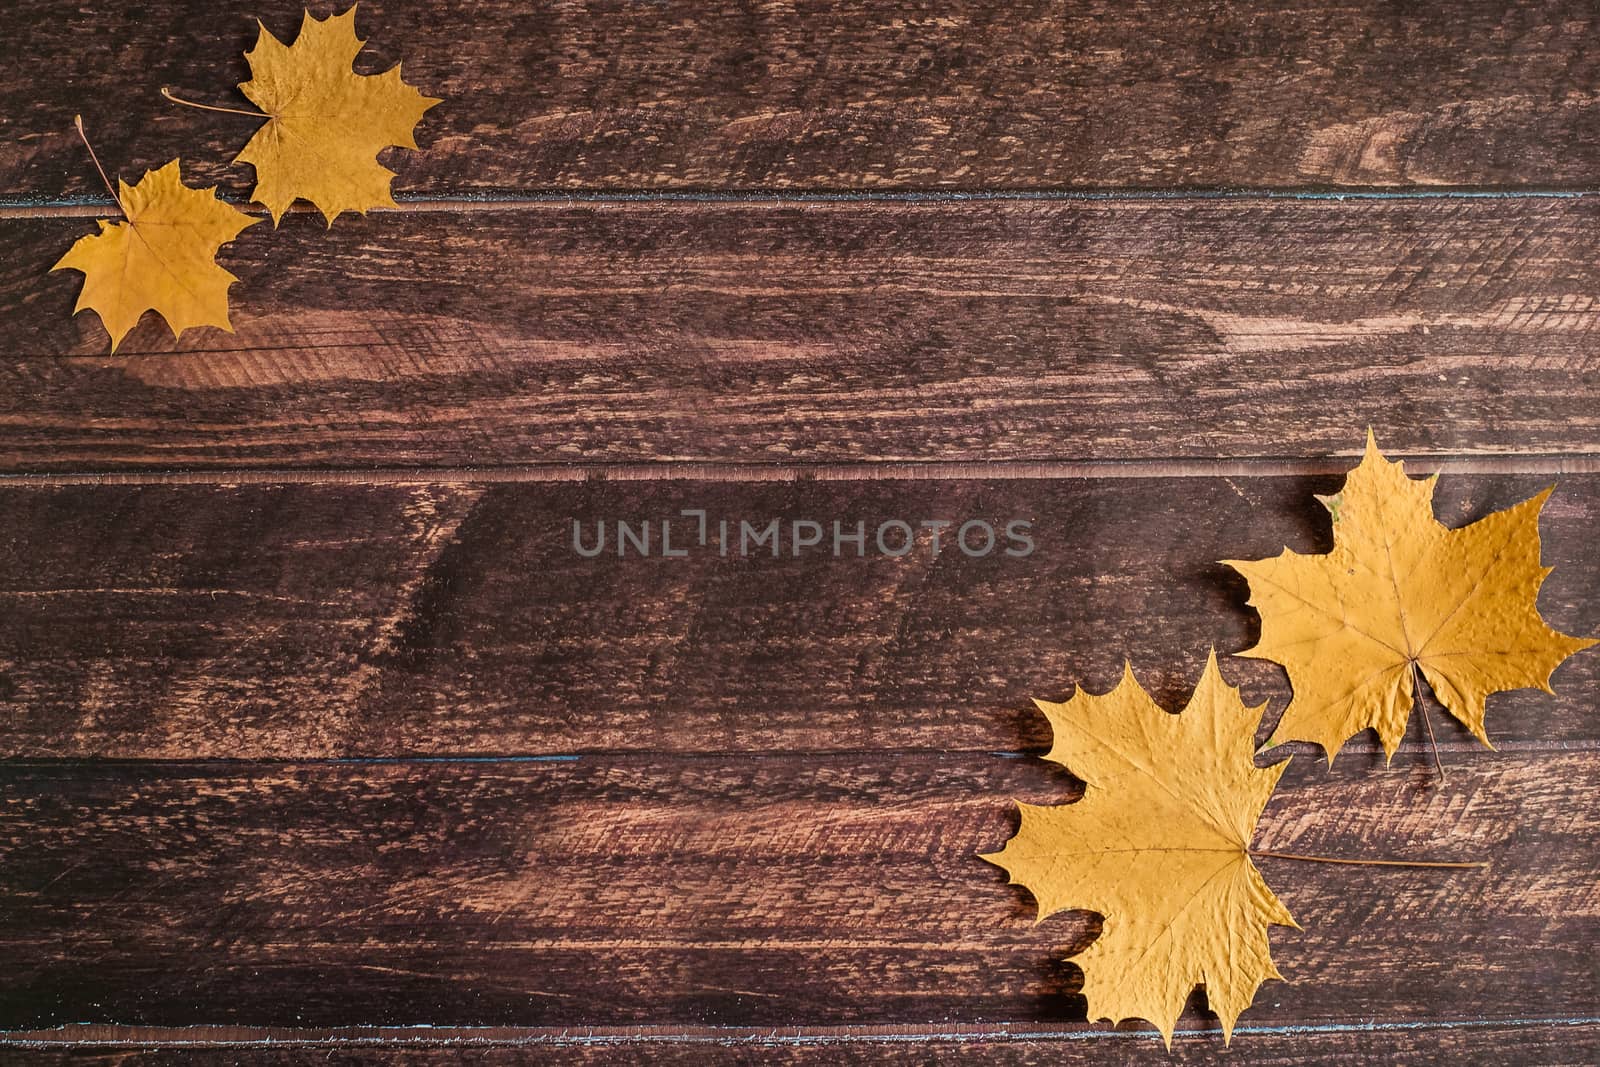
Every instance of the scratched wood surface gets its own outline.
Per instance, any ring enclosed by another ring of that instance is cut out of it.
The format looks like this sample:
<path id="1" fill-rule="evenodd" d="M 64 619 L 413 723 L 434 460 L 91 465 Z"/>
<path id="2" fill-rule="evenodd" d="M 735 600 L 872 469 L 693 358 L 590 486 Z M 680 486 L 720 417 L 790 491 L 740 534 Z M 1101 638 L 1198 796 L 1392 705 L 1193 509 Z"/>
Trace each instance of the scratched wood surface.
<path id="1" fill-rule="evenodd" d="M 1059 957 L 1087 946 L 1100 923 L 1078 911 L 1032 925 L 1033 902 L 975 854 L 1001 845 L 1015 827 L 1010 798 L 1061 802 L 1079 795 L 1067 774 L 1038 761 L 995 754 L 866 754 L 642 755 L 521 762 L 12 765 L 4 768 L 0 929 L 9 959 L 0 1012 L 8 1027 L 29 1029 L 78 1022 L 86 1004 L 123 1024 L 292 1022 L 309 1027 L 470 1019 L 478 1025 L 625 1025 L 674 1020 L 752 1026 L 821 1019 L 832 1023 L 1068 1021 L 1082 1017 L 1077 971 Z M 1276 930 L 1273 950 L 1288 981 L 1262 990 L 1246 1021 L 1260 1028 L 1366 1019 L 1421 1023 L 1472 1004 L 1475 1019 L 1583 1016 L 1597 993 L 1592 949 L 1600 930 L 1592 848 L 1600 813 L 1571 799 L 1600 789 L 1593 747 L 1459 759 L 1441 786 L 1425 764 L 1382 769 L 1380 759 L 1294 760 L 1263 816 L 1255 847 L 1315 854 L 1491 858 L 1492 871 L 1347 868 L 1261 858 L 1268 879 L 1304 928 Z M 1197 993 L 1184 1027 L 1205 1028 Z"/>
<path id="2" fill-rule="evenodd" d="M 6 490 L 10 531 L 0 537 L 0 654 L 5 755 L 35 758 L 309 758 L 445 754 L 873 750 L 1043 751 L 1049 737 L 1029 697 L 1063 698 L 1075 684 L 1107 691 L 1130 658 L 1158 697 L 1176 707 L 1188 694 L 1210 647 L 1231 653 L 1252 644 L 1257 625 L 1243 581 L 1216 560 L 1328 549 L 1330 524 L 1312 494 L 1336 491 L 1338 476 L 729 483 L 708 481 L 470 485 L 56 486 Z M 1565 477 L 1544 511 L 1545 617 L 1571 633 L 1600 632 L 1600 558 L 1591 550 L 1600 515 L 1600 474 Z M 1600 656 L 1576 657 L 1556 674 L 1557 699 L 1532 690 L 1492 697 L 1489 724 L 1502 744 L 1547 746 L 1600 741 L 1600 720 L 1586 696 L 1600 690 Z M 945 529 L 936 556 L 930 529 L 904 558 L 880 555 L 874 534 L 882 523 L 954 518 L 1031 522 L 1032 555 L 1008 558 L 1003 533 L 990 554 L 971 558 Z M 1549 476 L 1445 474 L 1437 491 L 1439 514 L 1454 526 L 1524 499 L 1551 483 Z M 1269 725 L 1286 703 L 1282 670 L 1266 662 L 1231 658 L 1224 666 L 1252 701 L 1270 701 Z M 792 523 L 831 516 L 866 533 L 865 559 L 846 541 L 835 559 L 830 519 L 821 545 L 793 555 Z M 617 555 L 617 520 L 654 526 L 653 556 Z M 783 538 L 779 559 L 740 534 L 741 521 L 758 530 L 777 519 Z M 1478 743 L 1434 707 L 1440 738 L 1473 760 Z M 572 550 L 573 522 L 592 551 L 598 523 L 609 527 L 607 552 L 590 560 Z M 661 520 L 676 520 L 673 537 L 684 558 L 662 558 Z M 702 549 L 684 507 L 706 510 L 708 544 Z M 715 542 L 727 520 L 730 557 Z"/>
<path id="3" fill-rule="evenodd" d="M 1181 702 L 1208 647 L 1242 648 L 1256 623 L 1220 558 L 1326 548 L 1327 520 L 1310 495 L 1334 489 L 1368 425 L 1439 481 L 1440 516 L 1459 525 L 1559 481 L 1544 518 L 1547 617 L 1569 632 L 1599 633 L 1600 404 L 1595 360 L 1600 16 L 1589 2 L 910 3 L 362 3 L 363 71 L 404 59 L 407 78 L 446 100 L 418 130 L 423 152 L 390 154 L 404 208 L 335 225 L 298 213 L 229 247 L 236 334 L 141 325 L 112 357 L 93 315 L 70 317 L 77 281 L 45 270 L 109 205 L 69 124 L 81 112 L 111 169 L 128 177 L 181 153 L 188 174 L 243 202 L 251 176 L 228 163 L 250 122 L 167 105 L 158 88 L 231 104 L 256 27 L 243 13 L 185 0 L 140 6 L 17 0 L 0 17 L 0 910 L 0 1062 L 926 1062 L 1395 1062 L 1593 1063 L 1600 1051 L 1599 654 L 1563 666 L 1556 691 L 1492 697 L 1490 753 L 1431 710 L 1449 777 L 1439 781 L 1419 722 L 1390 768 L 1364 737 L 1330 769 L 1298 749 L 1256 846 L 1343 855 L 1492 859 L 1489 874 L 1261 863 L 1304 929 L 1273 932 L 1286 982 L 1265 986 L 1228 1051 L 1196 992 L 1170 1059 L 1147 1027 L 1089 1023 L 1068 954 L 1090 943 L 1098 920 L 1075 912 L 1032 926 L 1030 899 L 977 857 L 1014 830 L 1013 799 L 1067 801 L 1078 784 L 1037 757 L 1048 739 L 1027 698 L 1111 685 L 1126 655 L 1165 704 Z M 1030 519 L 1031 557 L 879 557 L 581 558 L 570 550 L 571 521 L 669 519 L 689 507 L 734 520 Z M 1223 668 L 1275 717 L 1288 694 L 1276 667 L 1227 659 Z M 269 0 L 247 10 L 288 37 L 300 5 Z"/>
<path id="4" fill-rule="evenodd" d="M 325 229 L 320 217 L 292 216 L 277 234 L 256 226 L 223 260 L 236 275 L 233 336 L 206 328 L 174 340 L 153 315 L 110 357 L 105 332 L 91 313 L 70 320 L 80 275 L 44 273 L 90 218 L 15 222 L 13 252 L 0 267 L 0 374 L 14 384 L 0 396 L 0 467 L 12 470 L 535 465 L 655 461 L 826 462 L 1320 456 L 1357 447 L 1362 426 L 1380 427 L 1390 448 L 1413 451 L 1595 453 L 1600 447 L 1595 298 L 1600 289 L 1600 205 L 1591 199 L 1439 200 L 1388 201 L 1222 201 L 946 204 L 541 205 L 487 213 L 376 215 Z"/>
<path id="5" fill-rule="evenodd" d="M 1415 5 L 1376 0 L 1247 0 L 1226 4 L 865 0 L 743 3 L 446 0 L 425 4 L 363 0 L 360 25 L 371 44 L 359 67 L 374 72 L 403 59 L 408 78 L 447 102 L 431 112 L 421 133 L 429 152 L 399 159 L 402 191 L 421 197 L 550 189 L 940 189 L 1531 186 L 1589 185 L 1600 161 L 1596 8 L 1586 0 L 1466 0 Z M 239 10 L 200 0 L 144 5 L 10 0 L 5 15 L 8 62 L 0 81 L 0 190 L 12 203 L 102 195 L 72 131 L 72 115 L 83 113 L 110 163 L 134 171 L 184 155 L 198 178 L 243 191 L 249 174 L 227 164 L 251 132 L 250 120 L 177 108 L 158 95 L 164 85 L 198 101 L 238 105 L 257 16 L 283 39 L 298 30 L 302 0 L 262 0 Z M 348 7 L 315 0 L 318 15 Z"/>
<path id="6" fill-rule="evenodd" d="M 206 1065 L 269 1067 L 315 1062 L 343 1067 L 354 1064 L 483 1064 L 492 1067 L 533 1067 L 548 1064 L 704 1064 L 709 1058 L 722 1062 L 796 1064 L 920 1064 L 951 1061 L 1030 1065 L 1116 1062 L 1154 1067 L 1218 1062 L 1213 1035 L 1179 1033 L 1170 1053 L 1151 1043 L 1093 1037 L 1077 1030 L 950 1027 L 963 1036 L 908 1036 L 887 1028 L 865 1028 L 835 1037 L 761 1030 L 730 1038 L 708 1028 L 661 1039 L 632 1029 L 561 1031 L 531 1035 L 481 1031 L 458 1035 L 447 1048 L 429 1048 L 413 1033 L 381 1037 L 353 1033 L 320 1041 L 224 1027 L 198 1046 L 185 1046 L 185 1062 Z M 1590 1067 L 1600 1054 L 1600 1024 L 1576 1023 L 1541 1031 L 1487 1023 L 1468 1029 L 1423 1028 L 1398 1034 L 1375 1034 L 1359 1031 L 1234 1032 L 1249 1036 L 1251 1052 L 1229 1051 L 1227 1061 L 1294 1066 L 1305 1063 L 1501 1062 L 1536 1063 L 1546 1067 Z M 174 1039 L 171 1031 L 127 1027 L 103 1047 L 66 1050 L 38 1042 L 8 1055 L 0 1049 L 0 1063 L 98 1065 L 105 1067 L 141 1067 L 172 1062 L 171 1048 L 117 1047 L 114 1042 L 136 1034 L 153 1043 Z"/>

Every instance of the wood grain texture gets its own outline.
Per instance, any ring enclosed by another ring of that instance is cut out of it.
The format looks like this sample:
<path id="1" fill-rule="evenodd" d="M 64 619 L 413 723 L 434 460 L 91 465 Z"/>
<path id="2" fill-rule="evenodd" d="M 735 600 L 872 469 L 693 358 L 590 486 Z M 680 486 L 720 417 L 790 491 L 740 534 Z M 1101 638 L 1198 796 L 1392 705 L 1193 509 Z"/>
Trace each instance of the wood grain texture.
<path id="1" fill-rule="evenodd" d="M 80 277 L 45 273 L 89 219 L 0 222 L 10 253 L 0 268 L 0 470 L 29 471 L 536 465 L 710 460 L 754 463 L 1314 456 L 1346 451 L 1367 424 L 1398 451 L 1600 453 L 1600 375 L 1596 375 L 1594 293 L 1600 289 L 1600 199 L 1080 202 L 1071 203 L 535 206 L 516 211 L 375 216 L 326 229 L 306 216 L 251 230 L 222 260 L 243 282 L 233 290 L 236 335 L 199 329 L 175 346 L 161 321 L 149 315 L 114 358 L 93 314 L 70 317 Z"/>
<path id="2" fill-rule="evenodd" d="M 1329 524 L 1312 494 L 1336 491 L 1341 477 L 1136 480 L 732 483 L 710 482 L 374 486 L 346 485 L 9 488 L 0 493 L 8 520 L 0 541 L 0 752 L 21 757 L 250 758 L 679 751 L 1015 750 L 1046 745 L 1045 725 L 1029 698 L 1063 698 L 1076 683 L 1104 692 L 1129 658 L 1160 700 L 1175 708 L 1188 696 L 1210 646 L 1227 653 L 1252 643 L 1256 626 L 1242 580 L 1215 560 L 1328 549 Z M 1570 633 L 1600 632 L 1600 558 L 1591 549 L 1600 514 L 1600 475 L 1565 478 L 1544 510 L 1545 616 Z M 1551 747 L 1600 741 L 1600 654 L 1588 653 L 1559 669 L 1554 697 L 1530 689 L 1490 698 L 1488 727 L 1499 743 Z M 936 558 L 926 529 L 913 553 L 897 560 L 845 543 L 833 559 L 831 525 L 983 519 L 999 529 L 1016 516 L 1032 523 L 1033 555 L 967 557 L 946 530 Z M 1549 478 L 1446 475 L 1438 483 L 1438 514 L 1456 526 L 1535 494 Z M 574 519 L 593 548 L 596 522 L 655 525 L 650 558 L 631 549 L 586 560 L 571 549 Z M 1224 670 L 1276 716 L 1289 692 L 1276 665 L 1228 658 Z M 720 520 L 762 528 L 777 518 L 785 530 L 779 559 L 763 548 L 717 554 Z M 1478 744 L 1433 704 L 1431 714 L 1451 763 L 1477 760 Z M 793 557 L 790 523 L 805 518 L 825 524 L 825 544 Z M 673 543 L 695 549 L 687 558 L 661 558 L 660 520 L 677 519 Z M 712 543 L 700 550 L 683 508 L 707 510 Z M 1347 759 L 1375 766 L 1370 733 Z M 1410 748 L 1399 761 L 1424 767 L 1427 753 Z"/>
<path id="3" fill-rule="evenodd" d="M 0 992 L 0 1023 L 14 1030 L 67 1023 L 295 1025 L 623 1025 L 668 1020 L 687 1025 L 1082 1022 L 1077 970 L 1062 958 L 1090 942 L 1099 921 L 1067 912 L 1034 927 L 1031 901 L 973 853 L 1000 844 L 1014 829 L 1013 797 L 1048 803 L 1075 795 L 1069 777 L 1039 760 L 984 755 L 681 757 L 647 754 L 566 762 L 290 765 L 7 765 L 0 769 L 0 938 L 9 977 Z M 1600 767 L 1590 754 L 1500 753 L 1463 762 L 1440 787 L 1427 771 L 1295 760 L 1265 813 L 1255 846 L 1321 854 L 1493 858 L 1493 872 L 1339 867 L 1261 859 L 1266 877 L 1305 929 L 1274 931 L 1274 956 L 1290 982 L 1266 987 L 1243 1021 L 1254 1027 L 1573 1017 L 1591 1010 L 1598 990 L 1592 948 L 1600 931 L 1596 811 L 1583 801 L 1600 788 Z M 1196 993 L 1182 1027 L 1211 1028 Z"/>
<path id="4" fill-rule="evenodd" d="M 1287 983 L 1265 986 L 1228 1051 L 1196 992 L 1170 1059 L 1147 1028 L 1090 1024 L 1067 955 L 1091 943 L 1099 920 L 1076 912 L 1031 925 L 1031 900 L 976 857 L 1015 829 L 1014 799 L 1063 802 L 1078 784 L 1038 758 L 1046 730 L 1027 698 L 1109 687 L 1127 656 L 1161 702 L 1180 703 L 1209 647 L 1243 648 L 1256 631 L 1243 586 L 1215 559 L 1327 548 L 1321 469 L 1372 425 L 1390 450 L 1479 464 L 1440 482 L 1440 516 L 1456 525 L 1531 495 L 1571 465 L 1545 515 L 1545 616 L 1571 633 L 1600 632 L 1600 387 L 1593 342 L 1600 277 L 1600 115 L 1600 12 L 1581 0 L 1254 0 L 1212 5 L 881 0 L 873 3 L 363 2 L 364 72 L 404 59 L 407 78 L 445 101 L 420 126 L 421 153 L 388 152 L 405 209 L 323 227 L 302 213 L 229 247 L 236 335 L 200 330 L 176 344 L 152 318 L 112 358 L 93 316 L 70 317 L 77 276 L 46 274 L 103 196 L 70 123 L 80 111 L 111 170 L 128 177 L 182 154 L 190 180 L 247 196 L 251 172 L 228 164 L 251 122 L 166 104 L 157 89 L 234 104 L 254 24 L 196 0 L 139 6 L 18 0 L 0 13 L 0 478 L 0 568 L 0 1062 L 730 1062 L 1392 1062 L 1593 1063 L 1600 1055 L 1599 654 L 1575 658 L 1556 688 L 1491 698 L 1492 754 L 1431 708 L 1449 778 L 1436 778 L 1419 723 L 1390 769 L 1364 740 L 1330 770 L 1298 753 L 1263 821 L 1257 847 L 1345 856 L 1493 860 L 1491 873 L 1259 862 L 1305 930 L 1273 933 Z M 1029 519 L 1038 548 L 1026 560 L 919 545 L 905 557 L 578 558 L 570 522 L 676 518 L 684 507 L 735 520 Z M 1272 664 L 1224 661 L 1270 724 L 1289 691 Z M 1519 194 L 1318 200 L 1308 190 L 1445 190 Z M 290 36 L 300 3 L 263 0 L 249 12 Z M 145 484 L 89 485 L 101 471 Z"/>
<path id="5" fill-rule="evenodd" d="M 1241 1024 L 1231 1047 L 1221 1052 L 1214 1033 L 1179 1033 L 1168 1053 L 1153 1033 L 1060 1028 L 949 1027 L 950 1034 L 934 1034 L 907 1027 L 851 1028 L 844 1034 L 819 1028 L 784 1030 L 683 1027 L 671 1037 L 587 1028 L 551 1033 L 522 1030 L 468 1031 L 455 1040 L 419 1036 L 416 1031 L 385 1037 L 354 1035 L 320 1042 L 308 1030 L 256 1032 L 226 1027 L 162 1030 L 128 1027 L 82 1027 L 69 1031 L 95 1033 L 92 1045 L 68 1049 L 44 1034 L 37 1040 L 9 1038 L 14 1047 L 0 1047 L 0 1064 L 73 1064 L 131 1067 L 171 1063 L 181 1047 L 183 1062 L 209 1067 L 270 1067 L 314 1061 L 319 1064 L 483 1064 L 492 1067 L 556 1064 L 866 1064 L 974 1062 L 1022 1065 L 1101 1064 L 1114 1057 L 1118 1064 L 1151 1065 L 1225 1062 L 1289 1067 L 1306 1063 L 1379 1064 L 1423 1062 L 1539 1064 L 1545 1067 L 1591 1067 L 1600 1052 L 1600 1023 L 1558 1021 L 1537 1025 L 1471 1022 L 1404 1028 L 1354 1025 L 1322 1031 L 1266 1032 Z M 233 1033 L 252 1034 L 253 1043 L 227 1043 Z"/>
<path id="6" fill-rule="evenodd" d="M 358 69 L 377 72 L 402 59 L 409 79 L 447 102 L 428 115 L 419 134 L 425 153 L 394 154 L 402 191 L 430 197 L 519 192 L 536 189 L 1291 187 L 1592 185 L 1600 160 L 1596 9 L 1585 0 L 1466 0 L 1418 5 L 1369 0 L 1259 0 L 1209 5 L 888 0 L 768 2 L 367 2 L 357 24 L 371 43 Z M 86 116 L 105 160 L 126 175 L 182 154 L 198 179 L 247 191 L 250 170 L 226 165 L 252 132 L 251 120 L 176 108 L 157 94 L 170 84 L 192 99 L 236 105 L 256 27 L 247 16 L 196 0 L 144 5 L 26 0 L 6 4 L 0 23 L 9 59 L 0 94 L 0 193 L 19 200 L 103 194 L 70 126 L 75 112 Z M 285 39 L 299 26 L 301 0 L 262 0 L 247 9 Z M 347 6 L 317 1 L 318 14 Z"/>

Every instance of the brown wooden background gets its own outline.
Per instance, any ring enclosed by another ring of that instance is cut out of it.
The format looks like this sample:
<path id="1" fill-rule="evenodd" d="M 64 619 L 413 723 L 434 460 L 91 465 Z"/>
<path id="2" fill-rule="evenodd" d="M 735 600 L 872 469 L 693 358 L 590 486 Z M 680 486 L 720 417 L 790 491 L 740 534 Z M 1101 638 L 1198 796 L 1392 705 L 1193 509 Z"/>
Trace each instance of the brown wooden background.
<path id="1" fill-rule="evenodd" d="M 13 2 L 0 20 L 0 1052 L 21 1062 L 455 1061 L 914 1061 L 965 1054 L 1007 1062 L 1171 1062 L 1147 1027 L 1088 1024 L 1069 962 L 1097 928 L 1082 912 L 1031 925 L 1031 900 L 973 854 L 1010 836 L 1014 798 L 1068 800 L 1076 783 L 1037 759 L 1047 737 L 1027 698 L 1112 685 L 1125 655 L 1166 703 L 1182 700 L 1209 648 L 1243 648 L 1255 631 L 1242 584 L 1213 561 L 1328 544 L 1312 494 L 1334 488 L 1369 425 L 1417 470 L 1442 469 L 1440 513 L 1462 523 L 1560 480 L 1546 517 L 1546 616 L 1568 632 L 1599 633 L 1600 315 L 1600 12 L 1588 1 L 1070 3 L 363 2 L 364 70 L 391 65 L 444 102 L 422 123 L 423 152 L 393 156 L 402 211 L 254 228 L 227 251 L 237 331 L 171 336 L 149 317 L 113 358 L 94 316 L 70 317 L 78 276 L 45 270 L 108 204 L 70 126 L 81 111 L 107 164 L 128 178 L 181 152 L 188 174 L 242 198 L 251 175 L 227 164 L 250 124 L 166 105 L 157 89 L 228 102 L 259 16 L 282 37 L 299 25 L 296 4 Z M 1298 758 L 1262 821 L 1259 848 L 1494 859 L 1491 875 L 1262 863 L 1304 929 L 1272 937 L 1287 982 L 1265 986 L 1227 1049 L 1197 993 L 1171 1059 L 1593 1063 L 1600 1055 L 1600 656 L 1563 667 L 1556 689 L 1491 699 L 1492 754 L 1434 714 L 1449 779 L 1437 780 L 1419 727 L 1387 770 L 1367 736 L 1333 768 Z M 578 560 L 565 546 L 571 518 L 660 516 L 686 506 L 732 517 L 1030 516 L 1039 538 L 1033 558 Z M 1288 690 L 1272 665 L 1227 659 L 1223 670 L 1276 716 Z"/>

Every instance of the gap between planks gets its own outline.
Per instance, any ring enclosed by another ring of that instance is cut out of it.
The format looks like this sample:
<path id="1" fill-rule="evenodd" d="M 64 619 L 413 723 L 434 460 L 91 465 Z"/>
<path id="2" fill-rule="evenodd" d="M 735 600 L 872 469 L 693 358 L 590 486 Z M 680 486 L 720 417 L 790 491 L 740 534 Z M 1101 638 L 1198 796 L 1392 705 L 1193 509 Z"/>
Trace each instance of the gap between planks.
<path id="1" fill-rule="evenodd" d="M 757 1027 L 718 1026 L 544 1027 L 355 1026 L 322 1030 L 201 1024 L 181 1027 L 122 1026 L 111 1024 L 74 1024 L 50 1030 L 0 1031 L 0 1047 L 43 1049 L 61 1047 L 94 1048 L 227 1048 L 418 1047 L 615 1046 L 654 1044 L 749 1046 L 796 1046 L 856 1043 L 875 1044 L 1017 1041 L 1161 1041 L 1154 1030 L 1110 1030 L 1082 1025 L 1053 1027 L 1029 1023 L 999 1022 L 986 1024 L 903 1024 Z M 1480 1017 L 1466 1019 L 1406 1021 L 1363 1021 L 1234 1027 L 1234 1035 L 1298 1035 L 1466 1031 L 1481 1029 L 1549 1029 L 1600 1025 L 1600 1016 Z M 1174 1038 L 1216 1038 L 1218 1030 L 1204 1027 L 1175 1030 Z"/>
<path id="2" fill-rule="evenodd" d="M 297 767 L 463 765 L 568 764 L 590 761 L 612 764 L 709 761 L 832 760 L 986 756 L 1005 760 L 1042 759 L 1046 749 L 1010 750 L 888 747 L 869 749 L 675 750 L 671 749 L 593 750 L 566 753 L 446 754 L 377 756 L 204 758 L 92 757 L 7 757 L 0 760 L 0 774 L 9 769 L 30 770 L 60 770 L 145 767 L 175 769 L 185 768 L 235 771 L 250 767 L 292 768 Z M 1532 739 L 1496 743 L 1494 753 L 1600 752 L 1600 739 Z M 1397 747 L 1394 758 L 1423 757 L 1436 750 L 1443 753 L 1479 753 L 1486 750 L 1478 741 L 1440 741 L 1437 745 L 1407 741 Z M 1340 749 L 1341 757 L 1383 755 L 1380 745 L 1353 742 Z M 1322 755 L 1310 745 L 1289 745 L 1283 755 L 1319 759 Z"/>
<path id="3" fill-rule="evenodd" d="M 1302 477 L 1346 473 L 1359 459 L 1358 452 L 1312 459 L 1268 458 L 1238 459 L 1116 459 L 1065 461 L 885 461 L 854 463 L 746 464 L 712 462 L 664 462 L 423 468 L 271 468 L 249 469 L 89 471 L 0 473 L 0 488 L 65 486 L 326 484 L 385 485 L 693 481 L 733 483 L 760 482 L 966 481 Z M 1388 453 L 1389 458 L 1406 460 L 1413 474 L 1474 475 L 1565 475 L 1600 473 L 1600 455 L 1578 453 L 1447 455 Z"/>
<path id="4" fill-rule="evenodd" d="M 547 190 L 443 196 L 396 196 L 396 208 L 377 208 L 374 212 L 427 213 L 509 212 L 573 204 L 776 204 L 957 204 L 981 202 L 1038 202 L 1277 201 L 1485 199 L 1582 199 L 1600 195 L 1600 188 L 1389 188 L 1355 187 L 1351 188 L 1265 189 L 1214 189 L 1210 188 L 1039 190 L 811 190 L 760 189 L 744 190 Z M 117 210 L 109 198 L 83 197 L 33 201 L 18 197 L 0 198 L 0 220 L 102 216 Z M 266 216 L 266 210 L 234 195 L 219 198 L 252 214 Z M 296 214 L 317 212 L 310 204 L 296 203 L 287 210 Z"/>

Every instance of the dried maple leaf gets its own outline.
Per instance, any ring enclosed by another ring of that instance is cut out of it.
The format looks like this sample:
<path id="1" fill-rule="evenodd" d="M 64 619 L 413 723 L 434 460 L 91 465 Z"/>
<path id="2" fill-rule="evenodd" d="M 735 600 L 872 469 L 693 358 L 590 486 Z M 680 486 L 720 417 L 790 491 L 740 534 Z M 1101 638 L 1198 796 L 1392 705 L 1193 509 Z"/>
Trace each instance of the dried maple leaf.
<path id="1" fill-rule="evenodd" d="M 321 21 L 306 12 L 295 44 L 286 47 L 261 24 L 255 48 L 246 54 L 253 76 L 238 88 L 269 117 L 235 159 L 253 165 L 258 178 L 252 197 L 267 208 L 276 223 L 295 199 L 307 199 L 321 210 L 330 225 L 340 212 L 395 206 L 389 187 L 394 173 L 377 162 L 378 153 L 389 146 L 416 149 L 413 131 L 425 112 L 441 100 L 426 97 L 401 79 L 399 64 L 383 74 L 368 76 L 355 74 L 351 65 L 365 42 L 355 35 L 355 7 Z"/>
<path id="2" fill-rule="evenodd" d="M 1551 490 L 1457 530 L 1438 523 L 1431 508 L 1436 475 L 1419 481 L 1406 477 L 1402 463 L 1385 460 L 1369 430 L 1365 455 L 1338 495 L 1322 499 L 1333 517 L 1334 550 L 1325 555 L 1303 555 L 1287 550 L 1270 560 L 1226 562 L 1249 580 L 1251 599 L 1262 619 L 1260 641 L 1240 655 L 1277 661 L 1288 673 L 1294 695 L 1267 747 L 1291 740 L 1313 741 L 1325 749 L 1330 764 L 1344 742 L 1367 727 L 1375 728 L 1386 755 L 1392 758 L 1405 732 L 1418 670 L 1446 709 L 1486 745 L 1485 700 L 1489 693 L 1532 686 L 1549 690 L 1549 676 L 1563 660 L 1596 642 L 1550 629 L 1537 610 L 1537 593 L 1549 570 L 1541 565 L 1538 515 Z"/>
<path id="3" fill-rule="evenodd" d="M 175 159 L 157 170 L 150 171 L 132 188 L 119 180 L 117 198 L 126 221 L 99 220 L 100 232 L 80 238 L 50 270 L 75 269 L 86 276 L 74 313 L 88 308 L 97 312 L 111 337 L 112 352 L 147 310 L 154 310 L 166 320 L 176 336 L 191 327 L 208 325 L 231 331 L 228 313 L 228 288 L 237 278 L 214 262 L 218 250 L 258 220 L 217 199 L 214 187 L 196 190 L 182 185 L 180 161 Z"/>
<path id="4" fill-rule="evenodd" d="M 1021 805 L 1020 829 L 1001 852 L 985 856 L 1036 897 L 1040 920 L 1063 908 L 1096 911 L 1104 917 L 1101 936 L 1073 960 L 1084 972 L 1083 992 L 1091 1019 L 1143 1018 L 1155 1023 L 1170 1047 L 1173 1028 L 1194 985 L 1205 985 L 1210 1006 L 1221 1018 L 1225 1039 L 1263 981 L 1281 977 L 1269 959 L 1268 925 L 1296 925 L 1250 861 L 1250 842 L 1256 822 L 1288 762 L 1264 769 L 1253 766 L 1253 739 L 1262 708 L 1245 708 L 1236 690 L 1221 679 L 1213 653 L 1185 710 L 1174 716 L 1160 709 L 1127 670 L 1118 686 L 1103 697 L 1078 691 L 1064 704 L 1036 702 L 1051 724 L 1055 743 L 1046 758 L 1067 767 L 1086 784 L 1082 800 L 1063 806 Z"/>

